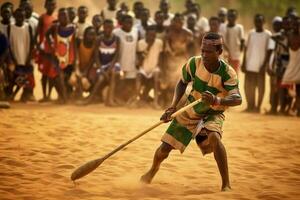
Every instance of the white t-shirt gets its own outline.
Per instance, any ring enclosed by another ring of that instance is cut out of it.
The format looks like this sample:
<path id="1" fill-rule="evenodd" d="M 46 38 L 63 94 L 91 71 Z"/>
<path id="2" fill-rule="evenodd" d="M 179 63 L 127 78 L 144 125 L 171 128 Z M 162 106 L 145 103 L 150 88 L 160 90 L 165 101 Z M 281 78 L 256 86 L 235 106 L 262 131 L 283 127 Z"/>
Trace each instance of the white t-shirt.
<path id="1" fill-rule="evenodd" d="M 140 21 L 136 26 L 135 26 L 138 31 L 140 38 L 141 39 L 145 38 L 146 32 L 146 31 L 142 25 Z M 147 23 L 148 26 L 150 26 L 154 24 L 153 20 L 149 19 Z"/>
<path id="2" fill-rule="evenodd" d="M 78 37 L 76 38 L 83 39 L 85 29 L 89 26 L 91 26 L 91 24 L 87 22 L 83 23 L 81 23 L 77 22 L 76 26 L 77 28 L 76 32 L 77 36 Z"/>
<path id="3" fill-rule="evenodd" d="M 145 39 L 143 39 L 138 42 L 138 52 L 144 53 L 145 57 L 143 61 L 143 64 L 140 69 L 141 69 L 141 72 L 148 77 L 152 77 L 154 70 L 156 70 L 158 67 L 159 56 L 162 51 L 163 47 L 163 43 L 161 39 L 156 39 L 149 50 L 150 51 L 147 50 L 148 44 L 147 44 Z"/>
<path id="4" fill-rule="evenodd" d="M 170 26 L 171 25 L 171 21 L 174 17 L 174 14 L 172 13 L 168 13 L 168 17 L 165 21 L 164 19 L 163 26 Z"/>
<path id="5" fill-rule="evenodd" d="M 8 25 L 4 24 L 3 25 L 0 21 L 0 30 L 6 37 L 7 39 L 7 29 Z"/>
<path id="6" fill-rule="evenodd" d="M 14 56 L 18 65 L 25 65 L 30 51 L 30 41 L 29 24 L 27 23 L 23 23 L 25 24 L 21 27 L 19 27 L 15 25 L 11 25 L 10 30 L 10 36 L 9 40 L 11 49 Z"/>
<path id="7" fill-rule="evenodd" d="M 116 19 L 116 14 L 118 10 L 117 9 L 112 11 L 113 10 L 109 10 L 108 7 L 104 7 L 106 8 L 103 8 L 102 13 L 104 17 L 104 19 L 109 19 L 113 20 Z"/>
<path id="8" fill-rule="evenodd" d="M 219 29 L 219 33 L 223 36 L 223 39 L 225 37 L 226 29 L 227 24 L 225 23 L 220 23 Z"/>
<path id="9" fill-rule="evenodd" d="M 240 49 L 241 41 L 244 37 L 244 29 L 242 25 L 241 24 L 237 24 L 233 27 L 230 27 L 226 26 L 224 36 L 225 43 L 227 47 L 229 50 L 229 57 L 233 60 L 239 60 L 240 58 L 241 53 Z"/>
<path id="10" fill-rule="evenodd" d="M 133 77 L 126 77 L 129 78 L 135 78 L 137 70 L 136 67 L 136 54 L 138 37 L 138 33 L 137 29 L 133 27 L 131 31 L 132 32 L 126 32 L 124 31 L 120 28 L 115 29 L 113 32 L 120 40 L 120 51 L 119 62 L 121 66 L 121 69 L 126 72 L 131 72 L 132 76 Z"/>
<path id="11" fill-rule="evenodd" d="M 39 22 L 37 18 L 33 16 L 31 16 L 27 21 L 27 23 L 31 26 L 32 30 L 33 37 L 34 35 L 35 37 L 35 35 L 37 31 L 38 24 Z"/>
<path id="12" fill-rule="evenodd" d="M 264 61 L 268 47 L 268 43 L 271 35 L 271 31 L 265 30 L 262 32 L 257 32 L 253 30 L 249 33 L 247 45 L 246 60 L 246 70 L 250 72 L 259 72 Z"/>
<path id="13" fill-rule="evenodd" d="M 208 32 L 209 30 L 209 24 L 208 19 L 204 17 L 200 17 L 197 22 L 196 25 L 201 33 Z"/>

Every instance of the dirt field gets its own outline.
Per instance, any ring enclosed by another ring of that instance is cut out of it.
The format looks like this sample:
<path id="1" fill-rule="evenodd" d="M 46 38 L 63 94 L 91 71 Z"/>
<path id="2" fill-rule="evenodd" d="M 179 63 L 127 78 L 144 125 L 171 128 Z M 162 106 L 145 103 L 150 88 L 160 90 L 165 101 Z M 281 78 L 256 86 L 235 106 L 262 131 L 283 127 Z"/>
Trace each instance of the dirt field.
<path id="1" fill-rule="evenodd" d="M 300 120 L 292 117 L 275 117 L 242 113 L 235 109 L 229 110 L 226 114 L 223 141 L 227 149 L 230 174 L 233 190 L 225 193 L 220 192 L 220 178 L 213 155 L 203 157 L 194 141 L 189 145 L 185 153 L 173 152 L 167 161 L 163 163 L 161 170 L 151 185 L 146 186 L 139 183 L 139 178 L 150 166 L 155 149 L 160 143 L 160 138 L 167 125 L 163 125 L 146 135 L 106 161 L 95 171 L 77 182 L 76 187 L 70 180 L 70 175 L 74 169 L 87 161 L 103 156 L 122 143 L 135 136 L 142 130 L 157 122 L 161 112 L 149 109 L 142 109 L 132 110 L 124 108 L 107 108 L 101 105 L 94 105 L 85 107 L 29 104 L 25 105 L 16 103 L 10 110 L 0 110 L 1 121 L 0 126 L 0 199 L 96 199 L 100 200 L 113 199 L 225 199 L 298 199 L 300 182 L 300 141 L 299 136 Z"/>

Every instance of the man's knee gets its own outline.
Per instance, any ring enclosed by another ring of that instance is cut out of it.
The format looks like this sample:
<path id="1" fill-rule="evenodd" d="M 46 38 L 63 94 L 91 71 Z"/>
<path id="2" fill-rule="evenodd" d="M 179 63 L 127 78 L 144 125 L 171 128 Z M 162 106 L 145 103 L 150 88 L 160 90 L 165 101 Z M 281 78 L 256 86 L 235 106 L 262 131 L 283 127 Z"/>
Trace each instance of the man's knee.
<path id="1" fill-rule="evenodd" d="M 221 138 L 219 134 L 220 133 L 214 132 L 210 132 L 208 136 L 209 144 L 213 146 L 212 147 L 216 146 L 217 145 L 221 142 Z"/>

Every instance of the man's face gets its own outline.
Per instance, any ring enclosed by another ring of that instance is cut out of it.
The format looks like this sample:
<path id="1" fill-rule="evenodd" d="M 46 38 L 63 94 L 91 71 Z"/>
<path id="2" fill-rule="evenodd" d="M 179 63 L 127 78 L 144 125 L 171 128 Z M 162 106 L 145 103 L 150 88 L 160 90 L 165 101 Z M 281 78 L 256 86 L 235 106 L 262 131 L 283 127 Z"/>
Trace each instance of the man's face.
<path id="1" fill-rule="evenodd" d="M 63 10 L 65 11 L 60 11 L 58 14 L 58 19 L 59 23 L 63 26 L 66 26 L 67 25 L 69 21 L 68 17 L 67 10 Z"/>
<path id="2" fill-rule="evenodd" d="M 279 32 L 280 31 L 282 27 L 282 23 L 279 21 L 275 21 L 273 24 L 273 28 L 274 32 Z"/>
<path id="3" fill-rule="evenodd" d="M 211 20 L 209 21 L 210 31 L 213 32 L 217 33 L 219 30 L 219 28 L 220 24 L 218 20 Z"/>
<path id="4" fill-rule="evenodd" d="M 68 11 L 69 18 L 71 22 L 73 22 L 76 16 L 76 9 L 74 8 L 69 8 Z"/>
<path id="5" fill-rule="evenodd" d="M 165 13 L 168 13 L 169 7 L 169 5 L 167 1 L 162 1 L 160 5 L 160 10 Z"/>
<path id="6" fill-rule="evenodd" d="M 236 19 L 237 18 L 235 13 L 231 12 L 229 12 L 227 16 L 228 22 L 232 24 L 233 23 L 235 23 Z"/>
<path id="7" fill-rule="evenodd" d="M 150 43 L 151 43 L 155 40 L 156 36 L 156 31 L 154 30 L 150 30 L 146 32 L 146 41 Z"/>
<path id="8" fill-rule="evenodd" d="M 143 10 L 141 13 L 141 18 L 140 18 L 142 22 L 146 23 L 148 21 L 149 17 L 150 14 L 149 14 L 148 10 Z"/>
<path id="9" fill-rule="evenodd" d="M 28 2 L 24 2 L 21 6 L 25 11 L 25 16 L 27 19 L 31 17 L 33 10 L 33 9 L 32 5 Z"/>
<path id="10" fill-rule="evenodd" d="M 2 9 L 1 12 L 1 16 L 3 20 L 9 21 L 12 15 L 12 12 L 10 8 L 8 7 L 6 7 Z"/>
<path id="11" fill-rule="evenodd" d="M 78 17 L 80 21 L 84 21 L 88 15 L 88 12 L 86 8 L 80 8 L 78 11 Z"/>
<path id="12" fill-rule="evenodd" d="M 222 12 L 221 11 L 218 15 L 218 16 L 221 22 L 222 20 L 222 22 L 226 21 L 226 14 Z"/>
<path id="13" fill-rule="evenodd" d="M 192 9 L 194 2 L 193 0 L 186 0 L 185 5 L 186 10 L 189 11 Z"/>
<path id="14" fill-rule="evenodd" d="M 126 18 L 123 22 L 122 26 L 123 30 L 127 31 L 125 32 L 130 32 L 132 28 L 133 22 L 134 21 L 130 18 Z"/>
<path id="15" fill-rule="evenodd" d="M 96 37 L 96 33 L 94 29 L 89 29 L 86 34 L 86 40 L 89 42 L 95 41 Z"/>
<path id="16" fill-rule="evenodd" d="M 57 6 L 56 1 L 52 0 L 54 1 L 47 2 L 45 7 L 48 13 L 53 13 Z"/>
<path id="17" fill-rule="evenodd" d="M 141 12 L 144 7 L 142 3 L 138 3 L 136 4 L 135 4 L 133 9 L 135 16 L 140 17 L 141 13 Z"/>
<path id="18" fill-rule="evenodd" d="M 263 28 L 264 20 L 261 16 L 257 16 L 259 17 L 255 17 L 254 21 L 255 27 L 256 29 L 261 30 Z"/>
<path id="19" fill-rule="evenodd" d="M 182 28 L 183 24 L 183 22 L 181 18 L 177 17 L 175 18 L 173 18 L 173 23 L 172 24 L 174 28 L 178 30 Z"/>
<path id="20" fill-rule="evenodd" d="M 155 21 L 157 25 L 162 25 L 164 21 L 164 18 L 162 13 L 157 13 L 155 16 Z"/>
<path id="21" fill-rule="evenodd" d="M 112 32 L 114 27 L 113 28 L 113 24 L 109 23 L 105 23 L 103 26 L 103 31 L 105 35 L 111 35 Z"/>
<path id="22" fill-rule="evenodd" d="M 196 18 L 191 16 L 189 16 L 187 20 L 187 22 L 188 28 L 192 28 L 195 27 L 196 23 Z"/>
<path id="23" fill-rule="evenodd" d="M 101 27 L 102 23 L 101 16 L 99 15 L 95 15 L 92 20 L 92 23 L 95 28 L 99 29 Z"/>
<path id="24" fill-rule="evenodd" d="M 22 24 L 24 22 L 25 18 L 25 11 L 18 10 L 16 11 L 15 12 L 14 17 L 16 21 L 16 24 Z"/>
<path id="25" fill-rule="evenodd" d="M 217 51 L 216 47 L 212 45 L 204 44 L 202 44 L 201 49 L 201 54 L 205 67 L 209 68 L 211 64 L 212 63 L 216 62 L 218 60 L 219 56 L 222 53 L 219 51 Z"/>
<path id="26" fill-rule="evenodd" d="M 107 0 L 108 5 L 111 7 L 115 7 L 117 2 L 117 0 Z"/>

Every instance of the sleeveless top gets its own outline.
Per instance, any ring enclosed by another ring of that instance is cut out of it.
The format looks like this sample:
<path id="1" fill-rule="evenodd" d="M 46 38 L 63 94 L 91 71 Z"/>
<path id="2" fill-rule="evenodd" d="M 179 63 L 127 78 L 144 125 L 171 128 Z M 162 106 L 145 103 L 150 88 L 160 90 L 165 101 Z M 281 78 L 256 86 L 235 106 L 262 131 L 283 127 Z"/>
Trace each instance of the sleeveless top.
<path id="1" fill-rule="evenodd" d="M 45 50 L 44 51 L 49 53 L 49 46 L 47 42 L 46 41 L 45 37 L 46 33 L 56 19 L 53 15 L 47 15 L 46 13 L 42 15 L 41 18 L 43 26 L 37 31 L 39 31 L 38 33 L 39 41 L 41 42 L 42 46 L 41 48 Z"/>
<path id="2" fill-rule="evenodd" d="M 85 47 L 84 42 L 81 42 L 79 46 L 78 52 L 79 62 L 79 68 L 81 72 L 85 70 L 86 66 L 87 68 L 89 64 L 91 59 L 92 59 L 94 47 L 94 44 L 91 48 Z"/>
<path id="3" fill-rule="evenodd" d="M 114 37 L 109 41 L 100 40 L 99 51 L 99 57 L 101 64 L 101 65 L 105 65 L 111 62 L 113 59 L 116 53 L 117 44 L 117 40 L 116 36 L 112 36 Z"/>
<path id="4" fill-rule="evenodd" d="M 66 67 L 74 62 L 74 58 L 75 50 L 74 46 L 75 32 L 75 27 L 73 26 L 69 26 L 62 30 L 59 30 L 58 26 L 57 25 L 56 33 L 54 38 L 54 42 L 55 54 L 58 60 L 58 61 L 60 68 L 65 69 Z"/>

